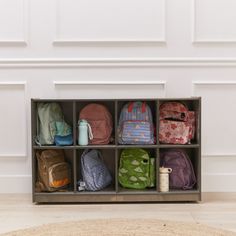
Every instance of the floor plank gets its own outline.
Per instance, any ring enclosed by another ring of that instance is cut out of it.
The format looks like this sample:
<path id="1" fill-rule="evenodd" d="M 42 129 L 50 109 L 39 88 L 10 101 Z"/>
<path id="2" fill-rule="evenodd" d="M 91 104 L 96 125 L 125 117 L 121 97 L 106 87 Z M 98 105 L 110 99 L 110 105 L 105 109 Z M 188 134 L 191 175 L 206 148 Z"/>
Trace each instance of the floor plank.
<path id="1" fill-rule="evenodd" d="M 31 196 L 28 194 L 0 194 L 0 233 L 8 232 L 9 231 L 49 223 L 90 219 L 124 218 L 146 218 L 190 222 L 197 222 L 224 229 L 231 230 L 236 232 L 236 194 L 218 194 L 204 194 L 202 203 L 169 203 L 165 204 L 161 203 L 153 204 L 93 204 L 68 204 L 36 205 L 31 203 Z"/>

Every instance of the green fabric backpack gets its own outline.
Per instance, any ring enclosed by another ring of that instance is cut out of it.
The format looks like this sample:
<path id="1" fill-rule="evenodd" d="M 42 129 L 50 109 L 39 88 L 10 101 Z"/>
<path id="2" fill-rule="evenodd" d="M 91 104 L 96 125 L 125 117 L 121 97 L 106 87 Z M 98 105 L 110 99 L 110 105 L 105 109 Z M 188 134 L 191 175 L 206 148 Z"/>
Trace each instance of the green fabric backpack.
<path id="1" fill-rule="evenodd" d="M 55 140 L 54 141 L 55 135 L 65 136 L 70 135 L 72 131 L 70 126 L 64 121 L 62 110 L 59 104 L 55 102 L 47 103 L 39 102 L 37 105 L 37 132 L 36 143 L 40 145 L 50 145 L 54 144 Z"/>
<path id="2" fill-rule="evenodd" d="M 136 148 L 134 149 L 127 149 L 123 150 L 121 154 L 120 161 L 118 177 L 119 183 L 120 183 L 122 187 L 136 189 L 144 189 L 148 187 L 154 187 L 155 185 L 155 158 L 151 158 L 146 150 Z"/>

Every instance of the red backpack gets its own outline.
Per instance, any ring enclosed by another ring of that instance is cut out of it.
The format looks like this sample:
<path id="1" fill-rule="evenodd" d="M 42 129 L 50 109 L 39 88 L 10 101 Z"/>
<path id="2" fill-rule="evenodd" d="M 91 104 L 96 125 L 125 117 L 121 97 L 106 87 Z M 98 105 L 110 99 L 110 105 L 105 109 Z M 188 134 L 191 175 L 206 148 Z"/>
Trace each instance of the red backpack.
<path id="1" fill-rule="evenodd" d="M 107 144 L 111 141 L 112 127 L 113 127 L 112 116 L 108 110 L 104 105 L 92 103 L 83 108 L 80 113 L 79 118 L 81 121 L 82 119 L 87 120 L 87 121 L 90 125 L 92 130 L 93 137 L 94 138 L 88 142 L 91 144 Z"/>
<path id="2" fill-rule="evenodd" d="M 190 143 L 193 138 L 194 138 L 195 130 L 195 112 L 193 111 L 189 111 L 187 107 L 183 104 L 179 102 L 166 102 L 161 105 L 159 111 L 160 111 L 159 134 L 159 140 L 161 143 L 176 144 L 185 144 Z"/>

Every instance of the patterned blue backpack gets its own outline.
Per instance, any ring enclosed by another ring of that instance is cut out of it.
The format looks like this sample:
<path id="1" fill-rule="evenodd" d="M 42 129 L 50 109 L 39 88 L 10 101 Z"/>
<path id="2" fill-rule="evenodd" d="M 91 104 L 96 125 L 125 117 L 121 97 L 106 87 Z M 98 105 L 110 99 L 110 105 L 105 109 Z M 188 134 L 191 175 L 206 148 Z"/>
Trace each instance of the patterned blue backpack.
<path id="1" fill-rule="evenodd" d="M 118 129 L 118 140 L 119 144 L 154 144 L 154 132 L 152 114 L 150 107 L 144 102 L 131 102 L 127 104 L 122 108 L 119 120 Z"/>
<path id="2" fill-rule="evenodd" d="M 82 184 L 85 188 L 85 190 L 94 191 L 102 190 L 106 187 L 111 184 L 112 180 L 112 178 L 111 174 L 109 170 L 103 161 L 103 158 L 100 152 L 97 150 L 91 149 L 93 150 L 87 149 L 86 148 L 81 157 L 81 164 Z M 79 180 L 79 187 L 81 187 L 81 183 Z"/>

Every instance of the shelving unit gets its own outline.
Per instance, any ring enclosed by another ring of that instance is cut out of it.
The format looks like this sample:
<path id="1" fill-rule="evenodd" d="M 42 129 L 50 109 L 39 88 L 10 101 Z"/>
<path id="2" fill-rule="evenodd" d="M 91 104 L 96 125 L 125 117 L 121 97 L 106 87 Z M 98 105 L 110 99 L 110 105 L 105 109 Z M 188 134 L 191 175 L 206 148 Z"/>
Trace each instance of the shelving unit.
<path id="1" fill-rule="evenodd" d="M 62 99 L 31 99 L 32 145 L 32 190 L 33 202 L 42 203 L 50 203 L 62 202 L 66 203 L 73 202 L 140 202 L 179 201 L 201 201 L 201 98 L 185 98 L 137 99 L 129 99 L 85 100 L 80 100 L 72 99 L 68 100 Z M 150 107 L 152 111 L 154 124 L 156 125 L 156 136 L 158 138 L 159 116 L 159 107 L 163 102 L 170 101 L 181 101 L 187 104 L 190 110 L 196 111 L 196 133 L 192 144 L 180 145 L 160 144 L 157 139 L 156 144 L 150 145 L 122 145 L 118 144 L 117 133 L 117 129 L 119 117 L 123 105 L 131 101 L 145 101 Z M 120 186 L 118 182 L 118 177 L 119 160 L 121 151 L 128 148 L 142 148 L 148 150 L 156 159 L 156 186 L 153 188 L 142 190 L 127 189 Z M 197 183 L 193 190 L 171 190 L 166 193 L 160 193 L 158 183 L 160 156 L 160 151 L 167 148 L 178 148 L 185 149 L 189 155 L 192 162 L 197 179 Z M 51 193 L 45 192 L 36 192 L 35 185 L 37 178 L 37 162 L 35 152 L 48 149 L 64 149 L 66 160 L 70 163 L 72 171 L 72 182 L 66 192 L 55 192 Z M 73 128 L 73 146 L 39 146 L 35 143 L 37 120 L 37 102 L 59 102 L 62 108 L 66 122 L 70 124 Z M 79 114 L 82 108 L 89 103 L 97 103 L 105 105 L 111 113 L 113 118 L 113 134 L 114 140 L 111 144 L 105 145 L 97 145 L 79 146 L 77 143 L 77 125 Z M 79 192 L 77 189 L 77 181 L 81 178 L 80 165 L 80 156 L 85 148 L 95 149 L 99 149 L 102 153 L 104 160 L 113 176 L 113 182 L 109 187 L 100 191 L 93 192 L 87 191 Z"/>

